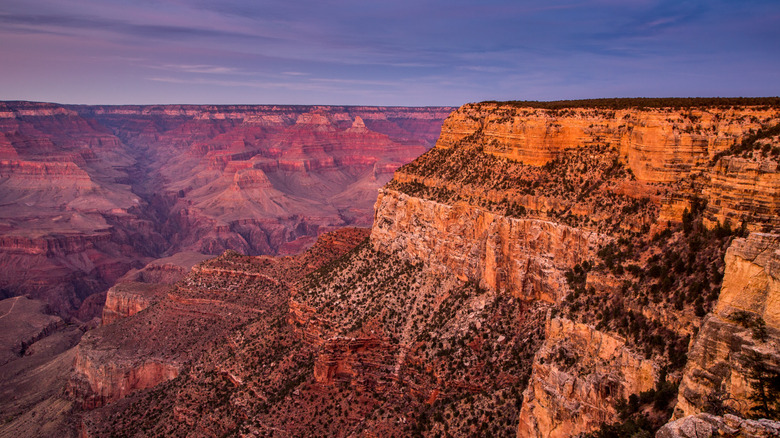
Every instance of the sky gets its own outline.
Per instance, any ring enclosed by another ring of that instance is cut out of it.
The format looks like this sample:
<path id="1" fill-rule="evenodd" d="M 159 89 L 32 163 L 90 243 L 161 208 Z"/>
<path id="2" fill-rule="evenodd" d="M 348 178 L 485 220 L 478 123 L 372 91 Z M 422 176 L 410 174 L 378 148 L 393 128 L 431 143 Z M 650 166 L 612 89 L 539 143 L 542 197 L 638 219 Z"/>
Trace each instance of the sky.
<path id="1" fill-rule="evenodd" d="M 780 0 L 590 0 L 586 1 L 466 0 L 283 0 L 3 0 L 0 4 L 0 100 L 27 100 L 79 104 L 224 104 L 456 105 L 483 100 L 551 100 L 607 97 L 780 96 Z"/>

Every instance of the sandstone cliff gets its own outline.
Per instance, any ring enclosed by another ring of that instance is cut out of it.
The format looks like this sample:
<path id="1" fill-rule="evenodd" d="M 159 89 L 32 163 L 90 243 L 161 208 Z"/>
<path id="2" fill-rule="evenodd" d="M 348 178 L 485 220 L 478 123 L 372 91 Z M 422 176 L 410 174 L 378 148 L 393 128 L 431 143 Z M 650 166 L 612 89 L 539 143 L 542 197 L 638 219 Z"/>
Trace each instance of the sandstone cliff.
<path id="1" fill-rule="evenodd" d="M 110 324 L 122 318 L 131 316 L 139 312 L 148 307 L 164 295 L 167 288 L 163 285 L 150 284 L 133 282 L 123 282 L 110 288 L 107 293 L 104 307 L 103 307 L 101 324 Z"/>
<path id="2" fill-rule="evenodd" d="M 413 262 L 425 262 L 426 268 L 474 281 L 489 289 L 558 305 L 566 319 L 589 334 L 580 338 L 614 340 L 616 357 L 599 357 L 599 350 L 567 355 L 579 335 L 548 329 L 546 341 L 537 354 L 517 430 L 520 436 L 563 436 L 591 432 L 617 421 L 619 434 L 656 429 L 667 411 L 681 375 L 690 338 L 700 331 L 704 314 L 714 308 L 723 276 L 723 256 L 735 230 L 768 230 L 777 226 L 779 192 L 774 181 L 778 159 L 776 128 L 780 114 L 773 106 L 605 109 L 596 107 L 549 109 L 517 104 L 484 103 L 463 106 L 446 120 L 437 147 L 398 171 L 394 179 L 379 195 L 371 241 L 380 251 L 395 251 Z M 633 358 L 633 365 L 611 373 L 617 357 Z M 631 396 L 636 400 L 628 409 L 624 404 Z M 750 309 L 772 307 L 750 303 Z"/>
<path id="3" fill-rule="evenodd" d="M 780 228 L 780 174 L 777 161 L 758 156 L 754 160 L 740 157 L 721 158 L 709 172 L 709 184 L 705 192 L 708 202 L 709 223 L 724 223 L 728 221 L 732 226 L 739 227 L 744 223 L 748 229 L 762 231 Z M 775 138 L 774 144 L 779 144 Z"/>
<path id="4" fill-rule="evenodd" d="M 658 378 L 657 366 L 651 360 L 646 360 L 627 349 L 624 341 L 596 330 L 592 327 L 564 319 L 552 318 L 547 323 L 544 343 L 536 354 L 532 376 L 524 393 L 523 407 L 519 416 L 518 437 L 569 437 L 594 430 L 604 423 L 611 423 L 617 415 L 616 402 L 635 394 L 653 389 Z"/>
<path id="5" fill-rule="evenodd" d="M 376 217 L 371 237 L 375 249 L 386 252 L 399 251 L 411 260 L 424 262 L 432 272 L 449 272 L 465 281 L 471 279 L 490 289 L 505 291 L 523 299 L 534 299 L 557 303 L 567 292 L 563 272 L 593 255 L 598 247 L 610 239 L 605 236 L 540 219 L 511 218 L 478 208 L 463 202 L 452 205 L 412 197 L 394 190 L 381 190 L 376 205 Z"/>
<path id="6" fill-rule="evenodd" d="M 675 418 L 711 411 L 721 413 L 725 409 L 743 416 L 755 414 L 756 407 L 760 402 L 756 400 L 757 383 L 767 376 L 757 376 L 756 367 L 766 368 L 767 373 L 777 375 L 780 370 L 780 312 L 779 306 L 780 288 L 780 235 L 774 234 L 753 233 L 746 239 L 737 239 L 726 253 L 726 272 L 716 308 L 706 319 L 689 355 L 675 410 Z M 776 400 L 769 403 L 770 410 L 776 404 Z"/>
<path id="7" fill-rule="evenodd" d="M 632 108 L 615 110 L 595 108 L 572 108 L 552 110 L 497 103 L 466 104 L 451 115 L 443 124 L 439 145 L 446 148 L 477 133 L 483 134 L 485 153 L 540 167 L 569 151 L 590 144 L 606 142 L 620 151 L 620 156 L 641 182 L 672 182 L 684 177 L 694 168 L 707 162 L 717 153 L 725 150 L 748 134 L 765 126 L 776 124 L 780 119 L 779 109 L 765 106 L 723 108 L 702 106 L 685 109 L 671 107 L 659 108 Z"/>
<path id="8" fill-rule="evenodd" d="M 106 325 L 139 312 L 163 298 L 175 283 L 184 278 L 196 264 L 209 258 L 209 256 L 192 252 L 184 252 L 168 257 L 155 260 L 140 270 L 132 270 L 118 280 L 117 284 L 108 290 L 102 310 L 102 324 Z"/>

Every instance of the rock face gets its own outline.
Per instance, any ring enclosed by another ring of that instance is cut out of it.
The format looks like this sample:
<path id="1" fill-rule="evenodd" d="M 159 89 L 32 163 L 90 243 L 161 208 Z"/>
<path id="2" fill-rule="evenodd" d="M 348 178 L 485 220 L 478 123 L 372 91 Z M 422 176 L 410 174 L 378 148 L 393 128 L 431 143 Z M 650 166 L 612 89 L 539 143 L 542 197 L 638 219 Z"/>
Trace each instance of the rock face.
<path id="1" fill-rule="evenodd" d="M 757 402 L 751 399 L 756 390 L 753 385 L 756 362 L 777 371 L 780 367 L 780 273 L 780 234 L 751 233 L 748 239 L 736 239 L 726 254 L 726 272 L 716 308 L 706 319 L 689 355 L 689 359 L 680 388 L 678 401 L 675 410 L 675 418 L 697 414 L 703 411 L 729 409 L 746 417 Z"/>
<path id="2" fill-rule="evenodd" d="M 534 359 L 533 372 L 524 395 L 524 400 L 519 420 L 517 437 L 569 437 L 598 428 L 601 424 L 612 422 L 617 414 L 615 407 L 617 401 L 653 388 L 657 379 L 658 370 L 653 362 L 640 357 L 628 350 L 624 341 L 586 325 L 563 319 L 553 318 L 547 322 L 544 343 Z"/>
<path id="3" fill-rule="evenodd" d="M 104 307 L 103 307 L 101 324 L 110 324 L 120 319 L 131 316 L 147 308 L 164 294 L 167 288 L 163 285 L 141 283 L 133 282 L 123 282 L 110 288 L 107 293 Z"/>
<path id="4" fill-rule="evenodd" d="M 724 397 L 746 400 L 749 385 L 743 359 L 735 359 L 748 343 L 713 328 L 716 316 L 700 319 L 710 307 L 718 314 L 728 302 L 739 302 L 748 325 L 772 318 L 771 282 L 752 270 L 736 279 L 727 267 L 719 304 L 713 303 L 720 286 L 722 255 L 733 229 L 770 230 L 777 227 L 779 195 L 775 184 L 778 150 L 775 132 L 780 116 L 777 106 L 620 109 L 576 108 L 553 110 L 515 104 L 486 103 L 465 105 L 445 120 L 437 147 L 399 170 L 378 198 L 372 240 L 376 250 L 397 253 L 411 261 L 425 263 L 426 269 L 478 282 L 481 286 L 527 300 L 542 300 L 562 308 L 564 317 L 548 322 L 545 342 L 537 353 L 519 417 L 518 436 L 570 436 L 593 431 L 641 411 L 666 410 L 673 386 L 681 377 L 688 340 L 697 330 L 700 338 L 722 346 L 714 356 L 709 345 L 699 348 L 706 372 L 693 373 L 704 387 L 694 390 L 687 370 L 680 389 L 681 401 L 685 390 L 699 400 L 717 392 L 717 385 L 708 384 L 713 372 L 736 368 L 743 374 Z M 766 345 L 757 349 L 761 362 L 774 370 L 778 348 L 770 335 Z M 730 292 L 732 279 L 738 287 L 765 288 L 763 293 Z M 632 395 L 637 400 L 632 410 L 617 411 L 617 407 Z M 638 397 L 641 392 L 658 398 L 652 407 Z M 660 262 L 651 275 L 644 275 L 639 269 Z M 722 360 L 742 360 L 742 364 L 722 366 Z M 695 268 L 700 258 L 710 269 Z M 777 326 L 766 320 L 767 333 Z M 669 226 L 669 242 L 661 230 Z M 661 379 L 660 369 L 673 374 Z M 697 298 L 710 288 L 717 291 Z"/>
<path id="5" fill-rule="evenodd" d="M 381 190 L 376 205 L 375 223 L 372 232 L 372 242 L 376 250 L 388 252 L 400 251 L 412 260 L 423 261 L 435 272 L 450 272 L 464 280 L 471 279 L 490 289 L 505 291 L 524 299 L 534 299 L 555 303 L 563 297 L 566 288 L 563 272 L 588 257 L 602 244 L 610 239 L 605 236 L 544 220 L 511 218 L 462 203 L 450 205 L 412 197 L 394 190 Z"/>
<path id="6" fill-rule="evenodd" d="M 777 108 L 759 106 L 744 108 L 711 108 L 704 107 L 685 109 L 666 108 L 607 110 L 592 108 L 569 108 L 561 110 L 552 110 L 495 103 L 477 103 L 463 106 L 445 121 L 438 145 L 445 148 L 478 132 L 485 136 L 485 152 L 535 166 L 543 165 L 571 150 L 588 144 L 607 142 L 619 149 L 622 158 L 640 181 L 661 182 L 672 182 L 680 179 L 697 166 L 704 164 L 717 153 L 740 141 L 751 129 L 755 130 L 778 121 L 780 116 Z"/>
<path id="7" fill-rule="evenodd" d="M 196 264 L 211 257 L 199 253 L 185 252 L 173 256 L 155 260 L 140 270 L 131 271 L 120 279 L 117 284 L 108 290 L 102 310 L 102 325 L 111 324 L 119 319 L 128 317 L 145 309 L 163 297 L 171 289 L 170 285 L 174 284 L 185 277 Z"/>
<path id="8" fill-rule="evenodd" d="M 728 222 L 737 227 L 743 225 L 754 231 L 770 230 L 780 228 L 780 174 L 777 161 L 736 157 L 720 159 L 709 172 L 710 184 L 706 192 L 708 203 L 708 219 L 710 223 L 717 222 L 723 223 Z"/>
<path id="9" fill-rule="evenodd" d="M 374 383 L 381 380 L 390 380 L 393 370 L 393 348 L 385 341 L 374 338 L 330 338 L 322 347 L 314 365 L 313 375 L 316 382 L 322 385 L 332 385 L 338 382 L 347 382 L 364 385 Z"/>
<path id="10" fill-rule="evenodd" d="M 700 438 L 721 437 L 744 438 L 766 438 L 780 436 L 780 422 L 765 419 L 757 420 L 749 420 L 728 414 L 722 417 L 709 414 L 698 414 L 673 421 L 663 426 L 656 434 L 656 438 Z"/>
<path id="11" fill-rule="evenodd" d="M 152 360 L 124 360 L 117 358 L 114 354 L 98 357 L 93 357 L 82 348 L 76 350 L 76 358 L 73 365 L 75 370 L 88 386 L 88 393 L 75 393 L 80 399 L 80 406 L 85 409 L 95 408 L 117 400 L 135 391 L 152 387 L 177 376 L 180 370 L 181 364 L 164 362 Z"/>
<path id="12" fill-rule="evenodd" d="M 413 108 L 281 106 L 133 106 L 119 107 L 77 106 L 24 102 L 0 102 L 0 218 L 0 298 L 26 294 L 49 303 L 57 314 L 89 319 L 95 316 L 91 300 L 79 311 L 88 296 L 107 289 L 129 270 L 141 268 L 154 259 L 188 251 L 217 255 L 230 248 L 248 254 L 293 254 L 305 249 L 323 232 L 349 225 L 369 225 L 377 189 L 390 179 L 394 170 L 430 148 L 439 133 L 441 122 L 453 108 Z"/>

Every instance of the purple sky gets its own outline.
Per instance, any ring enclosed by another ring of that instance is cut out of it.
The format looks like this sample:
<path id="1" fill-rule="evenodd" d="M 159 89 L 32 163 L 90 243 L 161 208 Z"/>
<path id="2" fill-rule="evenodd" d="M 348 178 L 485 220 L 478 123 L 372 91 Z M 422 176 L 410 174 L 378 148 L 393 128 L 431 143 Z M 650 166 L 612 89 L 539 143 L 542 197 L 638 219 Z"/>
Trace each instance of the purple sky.
<path id="1" fill-rule="evenodd" d="M 19 0 L 0 3 L 0 100 L 27 100 L 97 104 L 181 103 L 451 105 L 490 99 L 521 99 L 544 100 L 600 97 L 671 96 L 775 96 L 780 94 L 780 0 L 675 0 L 527 1 L 397 0 L 393 1 L 313 0 Z"/>

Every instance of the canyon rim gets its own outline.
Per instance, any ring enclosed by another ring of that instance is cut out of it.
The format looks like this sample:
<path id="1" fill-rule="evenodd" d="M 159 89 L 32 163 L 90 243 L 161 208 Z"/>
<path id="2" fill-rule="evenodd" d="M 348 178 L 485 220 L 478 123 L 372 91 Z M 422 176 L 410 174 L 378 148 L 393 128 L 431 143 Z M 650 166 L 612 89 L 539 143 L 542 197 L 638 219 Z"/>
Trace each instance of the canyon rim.
<path id="1" fill-rule="evenodd" d="M 43 210 L 37 232 L 79 224 L 83 237 L 6 240 L 41 260 L 64 258 L 120 270 L 115 257 L 134 257 L 139 245 L 174 245 L 164 259 L 147 254 L 106 292 L 105 305 L 52 316 L 41 301 L 18 296 L 0 301 L 1 324 L 18 328 L 4 344 L 1 436 L 185 436 L 194 432 L 211 436 L 512 436 L 524 437 L 613 436 L 778 436 L 780 225 L 780 99 L 624 99 L 546 102 L 481 102 L 455 109 L 406 109 L 338 108 L 277 109 L 160 107 L 74 107 L 8 102 L 4 146 L 4 192 L 20 199 L 36 199 L 24 182 L 44 173 L 72 207 L 61 217 Z M 317 197 L 340 214 L 312 219 L 304 211 L 293 221 L 239 219 L 239 214 L 301 206 L 296 190 L 317 184 L 341 189 Z M 171 167 L 143 163 L 160 176 L 141 189 L 127 183 L 135 159 L 121 147 L 162 139 L 181 151 L 162 151 Z M 56 127 L 68 132 L 70 161 L 53 158 L 59 140 L 41 134 Z M 351 209 L 370 188 L 379 191 L 369 215 Z M 79 312 L 103 317 L 74 325 Z M 106 194 L 83 206 L 81 193 Z M 31 132 L 48 139 L 13 143 Z M 22 145 L 44 159 L 21 157 Z M 132 205 L 155 207 L 139 215 Z M 164 228 L 149 223 L 167 217 Z M 306 227 L 317 230 L 301 242 Z M 46 109 L 47 115 L 21 113 Z"/>

